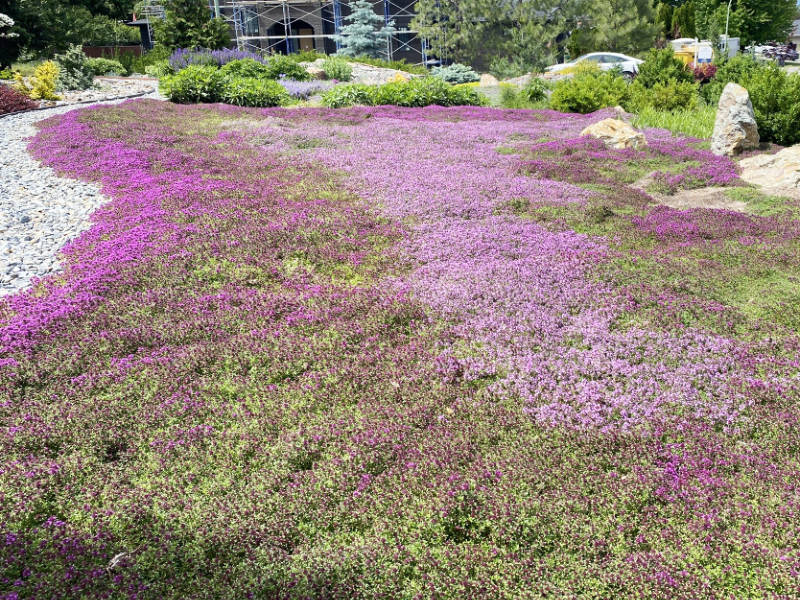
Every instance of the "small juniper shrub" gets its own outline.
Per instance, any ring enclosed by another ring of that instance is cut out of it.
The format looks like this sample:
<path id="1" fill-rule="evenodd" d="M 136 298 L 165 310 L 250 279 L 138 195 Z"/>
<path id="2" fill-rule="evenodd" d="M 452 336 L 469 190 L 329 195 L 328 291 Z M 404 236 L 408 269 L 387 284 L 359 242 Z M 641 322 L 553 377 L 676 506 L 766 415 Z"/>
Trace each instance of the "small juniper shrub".
<path id="1" fill-rule="evenodd" d="M 56 55 L 55 59 L 59 66 L 58 85 L 60 89 L 69 90 L 84 90 L 91 87 L 95 73 L 93 67 L 90 65 L 88 57 L 84 54 L 80 46 L 76 45 L 71 45 L 65 53 Z"/>

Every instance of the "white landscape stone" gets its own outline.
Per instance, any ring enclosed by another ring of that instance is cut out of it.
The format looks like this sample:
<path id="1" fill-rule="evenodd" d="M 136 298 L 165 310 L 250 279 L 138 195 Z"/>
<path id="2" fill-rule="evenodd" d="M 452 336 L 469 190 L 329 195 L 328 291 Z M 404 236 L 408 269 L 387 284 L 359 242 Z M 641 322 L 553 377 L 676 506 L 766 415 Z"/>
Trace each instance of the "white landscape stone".
<path id="1" fill-rule="evenodd" d="M 758 148 L 760 139 L 753 109 L 747 90 L 738 84 L 731 82 L 726 85 L 720 98 L 711 143 L 711 152 L 719 156 L 735 156 L 745 150 Z"/>

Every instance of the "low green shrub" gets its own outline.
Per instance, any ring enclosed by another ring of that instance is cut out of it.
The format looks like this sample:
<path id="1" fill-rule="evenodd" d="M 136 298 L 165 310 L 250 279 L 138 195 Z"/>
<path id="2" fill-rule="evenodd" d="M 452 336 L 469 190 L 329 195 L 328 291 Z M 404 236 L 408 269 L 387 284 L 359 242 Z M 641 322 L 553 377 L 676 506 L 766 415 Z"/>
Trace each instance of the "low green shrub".
<path id="1" fill-rule="evenodd" d="M 671 80 L 665 83 L 657 82 L 650 88 L 644 86 L 638 80 L 629 85 L 627 98 L 623 103 L 624 108 L 631 112 L 638 112 L 647 107 L 656 108 L 663 111 L 671 111 L 685 109 L 690 110 L 695 108 L 698 103 L 698 84 L 693 82 Z"/>
<path id="2" fill-rule="evenodd" d="M 218 68 L 207 66 L 200 66 L 192 65 L 172 75 L 167 75 L 160 80 L 160 92 L 170 100 L 177 103 L 218 102 L 222 97 L 225 78 Z"/>
<path id="3" fill-rule="evenodd" d="M 481 80 L 479 74 L 470 67 L 466 65 L 458 63 L 454 63 L 450 65 L 442 67 L 434 67 L 431 72 L 432 76 L 441 79 L 446 82 L 452 84 L 459 84 L 472 82 Z"/>
<path id="4" fill-rule="evenodd" d="M 288 56 L 296 62 L 313 62 L 320 59 L 325 59 L 328 57 L 324 54 L 320 53 L 315 50 L 303 50 Z"/>
<path id="5" fill-rule="evenodd" d="M 529 83 L 521 88 L 509 83 L 503 82 L 500 83 L 500 107 L 512 109 L 543 109 L 548 107 L 547 98 L 547 94 L 550 87 L 546 82 L 538 78 L 533 78 Z"/>
<path id="6" fill-rule="evenodd" d="M 786 145 L 792 145 L 800 142 L 800 74 L 788 74 L 774 63 L 759 63 L 748 56 L 739 56 L 720 64 L 714 79 L 702 89 L 702 94 L 710 104 L 717 104 L 724 87 L 730 82 L 738 83 L 748 90 L 753 107 L 761 140 Z"/>
<path id="7" fill-rule="evenodd" d="M 754 59 L 750 55 L 742 54 L 719 63 L 715 74 L 711 81 L 701 88 L 701 94 L 704 100 L 710 104 L 717 104 L 724 88 L 727 83 L 732 82 L 739 83 L 747 79 L 763 67 Z"/>
<path id="8" fill-rule="evenodd" d="M 14 77 L 14 72 L 11 68 L 0 69 L 0 80 L 12 80 Z"/>
<path id="9" fill-rule="evenodd" d="M 626 101 L 628 93 L 628 85 L 622 76 L 614 71 L 603 72 L 599 68 L 586 66 L 578 69 L 574 77 L 562 80 L 557 83 L 550 97 L 550 108 L 563 112 L 588 113 L 607 107 L 619 105 Z"/>
<path id="10" fill-rule="evenodd" d="M 145 68 L 145 74 L 149 76 L 159 78 L 163 77 L 172 73 L 173 71 L 167 60 L 162 60 L 152 65 L 147 65 Z"/>
<path id="11" fill-rule="evenodd" d="M 347 107 L 355 105 L 374 105 L 374 99 L 377 86 L 371 86 L 364 84 L 354 84 L 350 83 L 336 86 L 322 95 L 322 101 L 323 105 L 331 108 L 338 108 Z"/>
<path id="12" fill-rule="evenodd" d="M 263 107 L 282 106 L 290 103 L 291 99 L 287 91 L 281 84 L 274 80 L 249 77 L 231 77 L 226 79 L 222 87 L 221 98 L 223 102 L 240 106 L 255 107 Z"/>
<path id="13" fill-rule="evenodd" d="M 340 81 L 350 81 L 352 74 L 352 67 L 349 62 L 339 57 L 328 57 L 322 64 L 322 68 L 328 79 L 334 79 Z"/>
<path id="14" fill-rule="evenodd" d="M 125 74 L 125 67 L 118 61 L 100 57 L 102 58 L 89 58 L 87 64 L 95 76 L 101 76 L 110 74 L 121 75 Z"/>
<path id="15" fill-rule="evenodd" d="M 522 88 L 521 93 L 526 100 L 534 103 L 544 101 L 547 97 L 547 91 L 550 89 L 547 83 L 543 80 L 537 77 L 532 77 L 529 83 Z"/>
<path id="16" fill-rule="evenodd" d="M 751 74 L 740 83 L 749 91 L 761 140 L 787 146 L 800 143 L 800 74 L 788 74 L 773 63 Z"/>
<path id="17" fill-rule="evenodd" d="M 55 55 L 55 60 L 59 67 L 58 86 L 60 89 L 71 90 L 84 90 L 90 87 L 93 83 L 94 73 L 88 58 L 83 52 L 81 47 L 77 45 L 70 45 L 65 53 Z"/>
<path id="18" fill-rule="evenodd" d="M 322 95 L 323 105 L 333 108 L 340 108 L 357 104 L 370 105 L 393 105 L 407 107 L 419 107 L 431 105 L 449 106 L 468 105 L 487 105 L 487 99 L 475 89 L 468 86 L 452 86 L 437 78 L 430 77 L 426 78 L 415 78 L 409 81 L 390 82 L 380 86 L 370 86 L 362 84 L 339 85 Z"/>
<path id="19" fill-rule="evenodd" d="M 667 84 L 673 81 L 680 83 L 691 83 L 695 80 L 693 72 L 688 66 L 675 56 L 671 48 L 664 49 L 650 49 L 643 63 L 639 65 L 636 80 L 643 87 L 650 88 L 658 84 Z"/>
<path id="20" fill-rule="evenodd" d="M 220 68 L 220 72 L 226 77 L 252 78 L 275 79 L 273 75 L 273 69 L 268 65 L 251 58 L 243 58 L 245 59 L 234 60 L 224 65 Z"/>
<path id="21" fill-rule="evenodd" d="M 271 79 L 277 79 L 282 76 L 287 78 L 299 81 L 304 81 L 310 79 L 310 76 L 303 66 L 299 65 L 296 61 L 289 57 L 282 55 L 274 55 L 267 63 L 267 69 L 264 76 Z"/>

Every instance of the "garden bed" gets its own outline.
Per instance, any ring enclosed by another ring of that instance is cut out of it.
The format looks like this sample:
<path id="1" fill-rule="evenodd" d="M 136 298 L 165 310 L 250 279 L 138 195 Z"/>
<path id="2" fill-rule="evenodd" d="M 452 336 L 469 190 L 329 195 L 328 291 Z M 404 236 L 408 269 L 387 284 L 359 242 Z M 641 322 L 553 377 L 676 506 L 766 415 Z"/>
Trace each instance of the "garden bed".
<path id="1" fill-rule="evenodd" d="M 41 161 L 70 176 L 101 183 L 111 202 L 95 214 L 95 225 L 65 250 L 66 271 L 0 303 L 2 434 L 0 588 L 24 597 L 505 598 L 586 597 L 611 598 L 794 597 L 800 594 L 797 538 L 798 422 L 800 231 L 797 202 L 750 193 L 744 212 L 664 207 L 634 185 L 645 173 L 660 172 L 661 194 L 710 184 L 744 190 L 731 160 L 711 156 L 698 141 L 647 129 L 648 150 L 608 150 L 578 133 L 607 114 L 581 115 L 481 108 L 252 109 L 141 100 L 69 113 L 44 122 L 30 149 Z"/>

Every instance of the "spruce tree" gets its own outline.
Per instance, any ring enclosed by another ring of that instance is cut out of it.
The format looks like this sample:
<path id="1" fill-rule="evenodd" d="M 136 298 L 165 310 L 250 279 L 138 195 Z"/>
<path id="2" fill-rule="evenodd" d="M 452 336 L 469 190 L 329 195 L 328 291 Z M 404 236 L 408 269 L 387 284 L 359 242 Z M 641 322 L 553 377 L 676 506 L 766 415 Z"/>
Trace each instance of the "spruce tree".
<path id="1" fill-rule="evenodd" d="M 388 48 L 389 40 L 395 31 L 393 22 L 385 23 L 384 18 L 374 12 L 372 4 L 365 0 L 356 0 L 350 3 L 350 13 L 344 20 L 348 23 L 342 27 L 339 35 L 335 36 L 335 40 L 341 45 L 339 54 L 347 56 L 366 56 L 374 58 L 388 58 Z"/>

